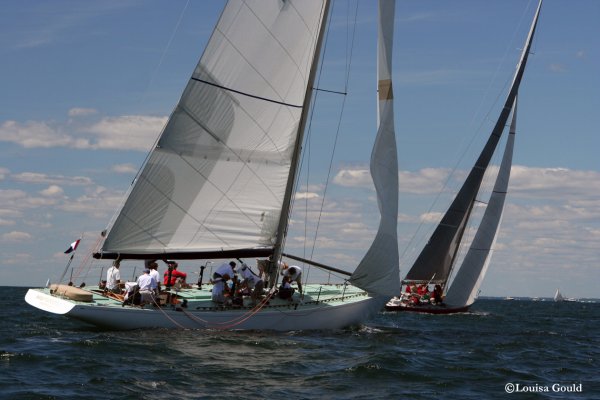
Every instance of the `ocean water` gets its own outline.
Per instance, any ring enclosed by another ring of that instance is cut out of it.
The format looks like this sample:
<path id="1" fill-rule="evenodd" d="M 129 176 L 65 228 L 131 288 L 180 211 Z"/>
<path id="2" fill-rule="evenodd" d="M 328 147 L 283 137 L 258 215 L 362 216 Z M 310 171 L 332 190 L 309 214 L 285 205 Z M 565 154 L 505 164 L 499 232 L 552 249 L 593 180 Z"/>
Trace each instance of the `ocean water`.
<path id="1" fill-rule="evenodd" d="M 540 301 L 481 299 L 468 314 L 442 316 L 382 312 L 364 325 L 339 331 L 274 333 L 246 332 L 147 330 L 123 332 L 106 331 L 36 310 L 24 302 L 25 288 L 0 287 L 0 399 L 314 399 L 481 399 L 512 398 L 516 399 L 565 398 L 600 399 L 600 303 L 559 303 Z"/>

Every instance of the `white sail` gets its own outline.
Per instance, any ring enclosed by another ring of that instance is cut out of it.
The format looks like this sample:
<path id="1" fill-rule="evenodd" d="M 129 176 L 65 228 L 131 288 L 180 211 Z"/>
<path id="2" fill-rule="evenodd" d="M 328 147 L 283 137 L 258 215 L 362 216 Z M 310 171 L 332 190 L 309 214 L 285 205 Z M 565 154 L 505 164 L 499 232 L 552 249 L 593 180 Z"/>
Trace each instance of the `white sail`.
<path id="1" fill-rule="evenodd" d="M 279 222 L 294 148 L 299 129 L 311 67 L 316 56 L 317 40 L 323 17 L 324 1 L 256 0 L 228 2 L 206 48 L 157 144 L 131 190 L 128 198 L 107 235 L 99 257 L 142 258 L 172 256 L 195 258 L 234 256 L 268 255 L 272 252 Z"/>
<path id="2" fill-rule="evenodd" d="M 556 302 L 560 302 L 564 300 L 564 298 L 560 292 L 560 291 L 561 290 L 557 289 L 554 297 L 554 301 Z"/>
<path id="3" fill-rule="evenodd" d="M 350 280 L 354 285 L 372 293 L 391 296 L 397 293 L 400 283 L 398 266 L 399 262 L 397 232 L 398 204 L 398 165 L 394 125 L 393 96 L 391 72 L 395 4 L 393 0 L 379 0 L 378 67 L 378 111 L 379 127 L 371 158 L 371 173 L 377 193 L 378 204 L 381 216 L 378 231 L 373 243 L 353 274 Z"/>
<path id="4" fill-rule="evenodd" d="M 448 305 L 455 307 L 469 306 L 475 301 L 484 278 L 492 255 L 492 251 L 501 222 L 510 176 L 516 128 L 516 98 L 513 107 L 513 114 L 509 134 L 505 148 L 503 157 L 491 196 L 475 236 L 458 272 L 447 293 L 445 301 Z"/>

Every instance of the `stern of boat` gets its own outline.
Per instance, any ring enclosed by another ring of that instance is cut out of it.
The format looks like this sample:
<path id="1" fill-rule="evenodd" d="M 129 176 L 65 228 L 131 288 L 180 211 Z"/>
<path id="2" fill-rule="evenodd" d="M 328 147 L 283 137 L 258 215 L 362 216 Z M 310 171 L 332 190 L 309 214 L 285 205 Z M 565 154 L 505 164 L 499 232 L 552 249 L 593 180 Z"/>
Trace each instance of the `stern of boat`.
<path id="1" fill-rule="evenodd" d="M 69 313 L 75 305 L 73 302 L 51 295 L 48 289 L 29 289 L 25 297 L 25 301 L 32 306 L 41 310 L 55 314 L 64 315 Z"/>

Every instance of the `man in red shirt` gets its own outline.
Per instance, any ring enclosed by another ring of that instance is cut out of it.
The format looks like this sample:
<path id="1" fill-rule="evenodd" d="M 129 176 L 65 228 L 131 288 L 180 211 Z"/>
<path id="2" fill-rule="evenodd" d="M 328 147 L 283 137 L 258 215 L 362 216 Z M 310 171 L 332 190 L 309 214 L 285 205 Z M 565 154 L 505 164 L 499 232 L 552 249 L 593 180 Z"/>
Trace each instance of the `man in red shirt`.
<path id="1" fill-rule="evenodd" d="M 186 273 L 177 270 L 178 264 L 174 261 L 167 261 L 168 269 L 164 273 L 164 281 L 163 281 L 166 286 L 172 286 L 176 284 L 177 278 L 181 278 L 184 284 L 185 283 L 187 275 Z"/>

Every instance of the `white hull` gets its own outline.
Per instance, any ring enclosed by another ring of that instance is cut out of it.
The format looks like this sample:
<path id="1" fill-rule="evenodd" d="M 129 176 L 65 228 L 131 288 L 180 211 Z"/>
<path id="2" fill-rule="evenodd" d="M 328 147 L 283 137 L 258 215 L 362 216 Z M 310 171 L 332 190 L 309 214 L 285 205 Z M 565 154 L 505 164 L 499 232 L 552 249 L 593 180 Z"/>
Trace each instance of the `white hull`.
<path id="1" fill-rule="evenodd" d="M 293 304 L 274 307 L 267 306 L 257 311 L 249 308 L 222 310 L 215 309 L 205 310 L 195 310 L 191 308 L 159 308 L 148 306 L 144 308 L 127 306 L 123 307 L 84 304 L 54 296 L 42 290 L 30 289 L 27 293 L 25 299 L 32 306 L 51 313 L 59 314 L 97 326 L 113 329 L 125 330 L 149 328 L 190 329 L 264 330 L 286 331 L 301 330 L 337 329 L 361 323 L 382 308 L 385 298 L 376 298 L 365 295 L 332 305 L 325 302 L 311 302 L 307 304 Z"/>

